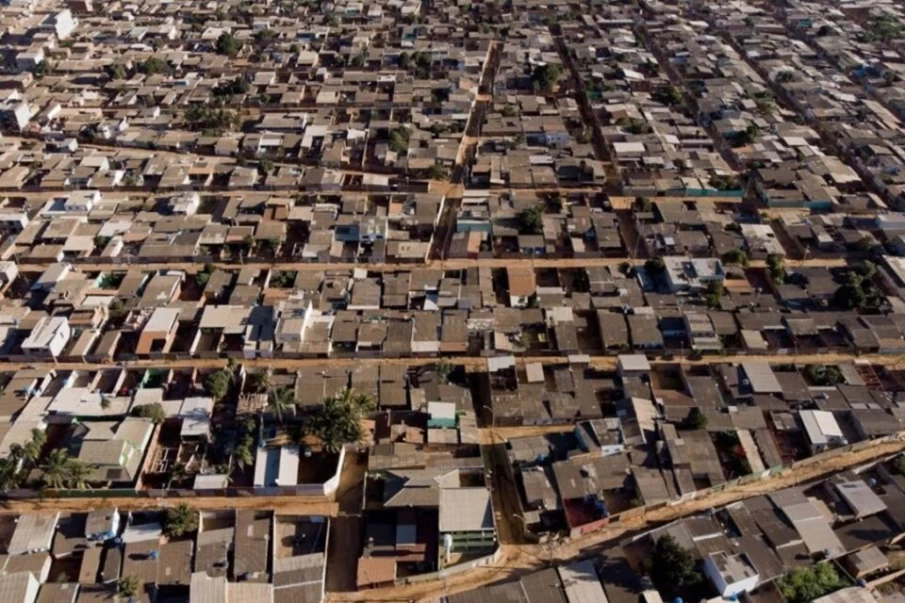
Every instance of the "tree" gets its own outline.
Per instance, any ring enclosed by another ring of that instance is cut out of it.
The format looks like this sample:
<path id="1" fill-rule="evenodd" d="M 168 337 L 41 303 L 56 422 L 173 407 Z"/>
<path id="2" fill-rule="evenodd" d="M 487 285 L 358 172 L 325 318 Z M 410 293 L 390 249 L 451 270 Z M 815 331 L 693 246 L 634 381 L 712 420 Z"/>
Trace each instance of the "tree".
<path id="1" fill-rule="evenodd" d="M 120 80 L 125 79 L 127 73 L 126 69 L 124 65 L 120 63 L 115 63 L 106 66 L 105 71 L 111 80 Z"/>
<path id="2" fill-rule="evenodd" d="M 151 56 L 139 65 L 139 71 L 148 75 L 151 75 L 163 73 L 169 73 L 171 69 L 168 63 L 157 57 Z"/>
<path id="3" fill-rule="evenodd" d="M 323 405 L 316 410 L 310 417 L 305 429 L 308 434 L 320 440 L 324 450 L 331 453 L 338 453 L 345 444 L 356 443 L 362 439 L 363 433 L 361 422 L 364 414 L 375 407 L 369 397 L 363 394 L 355 394 L 352 389 L 347 388 L 338 394 L 325 400 Z"/>
<path id="4" fill-rule="evenodd" d="M 66 477 L 66 487 L 78 490 L 90 489 L 89 483 L 95 471 L 95 466 L 84 462 L 78 459 L 70 458 L 67 462 L 65 467 Z"/>
<path id="5" fill-rule="evenodd" d="M 21 486 L 22 479 L 20 469 L 21 458 L 17 458 L 11 455 L 0 460 L 0 490 L 7 491 L 11 489 L 15 489 Z"/>
<path id="6" fill-rule="evenodd" d="M 236 37 L 230 32 L 221 33 L 216 42 L 216 49 L 219 54 L 225 55 L 231 57 L 235 57 L 238 53 L 241 45 Z"/>
<path id="7" fill-rule="evenodd" d="M 834 366 L 818 365 L 809 365 L 806 370 L 807 375 L 814 384 L 820 386 L 832 386 L 842 381 L 842 375 L 838 368 Z"/>
<path id="8" fill-rule="evenodd" d="M 46 486 L 57 489 L 63 488 L 67 480 L 67 472 L 68 452 L 64 449 L 59 448 L 50 452 L 44 464 L 41 468 L 43 471 L 43 481 Z"/>
<path id="9" fill-rule="evenodd" d="M 445 180 L 448 176 L 448 172 L 446 168 L 439 164 L 434 163 L 427 169 L 425 174 L 428 179 L 435 180 Z"/>
<path id="10" fill-rule="evenodd" d="M 655 543 L 651 561 L 650 577 L 659 591 L 666 594 L 669 599 L 682 595 L 686 589 L 696 586 L 700 581 L 700 574 L 696 571 L 694 558 L 687 550 L 680 546 L 672 536 L 667 534 L 659 538 Z"/>
<path id="11" fill-rule="evenodd" d="M 274 165 L 273 161 L 265 158 L 258 161 L 258 171 L 262 176 L 266 176 L 273 172 L 275 166 Z"/>
<path id="12" fill-rule="evenodd" d="M 531 77 L 533 83 L 540 91 L 547 92 L 551 92 L 557 84 L 562 74 L 562 68 L 560 64 L 547 64 L 536 66 Z"/>
<path id="13" fill-rule="evenodd" d="M 254 462 L 254 458 L 251 447 L 245 443 L 241 443 L 234 449 L 233 454 L 239 468 L 243 470 L 247 467 L 251 466 Z"/>
<path id="14" fill-rule="evenodd" d="M 31 438 L 22 448 L 22 458 L 32 466 L 36 466 L 47 440 L 46 432 L 40 429 L 35 428 L 31 430 Z"/>
<path id="15" fill-rule="evenodd" d="M 893 468 L 901 475 L 905 475 L 905 455 L 898 455 L 893 462 Z"/>
<path id="16" fill-rule="evenodd" d="M 209 281 L 211 275 L 215 269 L 212 264 L 205 265 L 203 270 L 196 274 L 195 280 L 198 287 L 203 289 Z"/>
<path id="17" fill-rule="evenodd" d="M 197 531 L 199 522 L 199 515 L 198 511 L 183 501 L 175 507 L 168 508 L 166 512 L 164 524 L 164 533 L 171 538 L 177 538 Z"/>
<path id="18" fill-rule="evenodd" d="M 652 202 L 649 198 L 645 197 L 636 197 L 634 201 L 634 207 L 635 211 L 643 213 L 647 213 L 652 211 L 653 206 Z"/>
<path id="19" fill-rule="evenodd" d="M 682 95 L 679 89 L 674 86 L 668 86 L 655 92 L 652 96 L 658 102 L 665 105 L 672 106 L 677 105 L 682 103 Z"/>
<path id="20" fill-rule="evenodd" d="M 394 129 L 390 132 L 390 138 L 389 147 L 393 152 L 400 153 L 407 151 L 410 138 L 410 133 L 407 127 L 400 126 Z"/>
<path id="21" fill-rule="evenodd" d="M 705 429 L 708 424 L 708 419 L 698 407 L 693 407 L 686 418 L 685 425 L 688 429 L 697 430 Z"/>
<path id="22" fill-rule="evenodd" d="M 511 118 L 517 116 L 518 112 L 516 107 L 514 105 L 507 103 L 503 108 L 501 112 L 503 117 Z"/>
<path id="23" fill-rule="evenodd" d="M 169 490 L 174 482 L 178 483 L 184 480 L 188 477 L 188 471 L 186 465 L 180 462 L 176 462 L 170 467 L 167 487 Z"/>
<path id="24" fill-rule="evenodd" d="M 831 564 L 824 561 L 811 566 L 799 568 L 780 578 L 777 582 L 780 591 L 788 603 L 808 603 L 813 600 L 836 591 L 846 586 L 846 582 L 842 579 Z"/>
<path id="25" fill-rule="evenodd" d="M 655 257 L 646 261 L 644 265 L 645 270 L 648 274 L 655 275 L 663 273 L 666 269 L 665 264 L 661 257 Z"/>
<path id="26" fill-rule="evenodd" d="M 737 248 L 725 252 L 721 257 L 722 262 L 726 264 L 737 264 L 743 266 L 747 266 L 748 262 L 748 257 L 746 252 L 741 249 Z"/>
<path id="27" fill-rule="evenodd" d="M 142 592 L 143 585 L 140 579 L 137 576 L 131 575 L 120 578 L 117 584 L 117 594 L 122 597 L 129 599 L 136 597 Z"/>
<path id="28" fill-rule="evenodd" d="M 710 281 L 707 287 L 706 300 L 709 307 L 714 308 L 719 307 L 724 290 L 723 282 L 718 281 Z"/>
<path id="29" fill-rule="evenodd" d="M 767 258 L 766 263 L 770 277 L 775 283 L 780 284 L 784 283 L 786 276 L 782 256 L 775 254 L 770 254 Z"/>
<path id="30" fill-rule="evenodd" d="M 273 385 L 272 378 L 272 371 L 268 368 L 267 370 L 254 374 L 252 387 L 256 393 L 265 393 L 269 392 Z"/>
<path id="31" fill-rule="evenodd" d="M 254 39 L 257 45 L 265 46 L 271 43 L 277 36 L 276 32 L 268 28 L 261 30 L 257 31 L 254 35 Z"/>
<path id="32" fill-rule="evenodd" d="M 520 234 L 533 235 L 539 234 L 543 232 L 543 207 L 539 205 L 521 211 L 518 217 L 518 228 Z"/>
<path id="33" fill-rule="evenodd" d="M 40 62 L 35 68 L 34 73 L 35 77 L 40 79 L 47 75 L 52 71 L 52 67 L 49 62 L 45 59 Z"/>
<path id="34" fill-rule="evenodd" d="M 783 70 L 778 73 L 775 78 L 776 82 L 781 83 L 786 83 L 791 82 L 794 78 L 794 72 L 791 70 Z"/>
<path id="35" fill-rule="evenodd" d="M 160 424 L 164 422 L 166 418 L 166 414 L 161 404 L 156 402 L 133 407 L 131 413 L 135 417 L 150 419 L 155 424 Z"/>
<path id="36" fill-rule="evenodd" d="M 209 373 L 205 379 L 204 384 L 204 389 L 215 401 L 219 401 L 225 396 L 232 381 L 231 375 L 226 369 L 221 369 L 216 371 Z"/>
<path id="37" fill-rule="evenodd" d="M 444 384 L 448 384 L 450 376 L 454 369 L 453 365 L 444 358 L 437 363 L 436 368 L 436 372 L 441 383 Z"/>
<path id="38" fill-rule="evenodd" d="M 280 423 L 282 424 L 285 413 L 295 406 L 295 400 L 293 391 L 287 387 L 280 387 L 270 392 L 268 399 L 267 408 L 276 415 Z"/>

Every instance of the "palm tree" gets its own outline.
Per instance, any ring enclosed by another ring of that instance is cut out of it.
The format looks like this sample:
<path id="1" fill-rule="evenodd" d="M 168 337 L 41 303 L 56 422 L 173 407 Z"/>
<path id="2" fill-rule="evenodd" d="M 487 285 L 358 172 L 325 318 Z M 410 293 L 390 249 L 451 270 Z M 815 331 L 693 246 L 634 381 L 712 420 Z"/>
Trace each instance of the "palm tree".
<path id="1" fill-rule="evenodd" d="M 130 599 L 139 595 L 142 589 L 143 585 L 140 579 L 137 576 L 131 575 L 120 578 L 117 584 L 117 593 L 122 597 Z"/>
<path id="2" fill-rule="evenodd" d="M 12 457 L 0 459 L 0 490 L 6 491 L 20 487 L 22 481 L 19 466 L 19 460 Z"/>
<path id="3" fill-rule="evenodd" d="M 173 464 L 169 472 L 168 489 L 171 488 L 173 482 L 182 482 L 188 475 L 186 464 L 179 462 Z"/>
<path id="4" fill-rule="evenodd" d="M 66 485 L 70 488 L 80 490 L 90 489 L 89 482 L 93 476 L 96 468 L 95 466 L 78 459 L 69 459 L 65 466 L 66 476 Z"/>
<path id="5" fill-rule="evenodd" d="M 269 393 L 273 386 L 272 379 L 272 369 L 267 369 L 266 371 L 256 374 L 255 379 L 254 388 L 257 393 Z"/>
<path id="6" fill-rule="evenodd" d="M 277 416 L 280 423 L 283 424 L 283 415 L 291 408 L 295 405 L 294 395 L 291 389 L 284 387 L 280 387 L 270 393 L 268 401 L 267 408 Z"/>
<path id="7" fill-rule="evenodd" d="M 100 406 L 102 410 L 107 410 L 111 408 L 112 403 L 109 397 L 103 395 L 100 402 Z"/>
<path id="8" fill-rule="evenodd" d="M 320 440 L 324 450 L 330 453 L 338 453 L 345 444 L 358 442 L 362 439 L 363 433 L 361 422 L 363 415 L 374 408 L 374 403 L 367 395 L 355 393 L 351 388 L 345 388 L 342 392 L 325 400 L 323 405 L 310 417 L 307 427 L 307 432 Z"/>
<path id="9" fill-rule="evenodd" d="M 43 448 L 46 443 L 46 432 L 36 428 L 31 430 L 31 439 L 22 449 L 22 454 L 24 459 L 33 466 L 36 466 L 37 462 L 39 459 Z"/>
<path id="10" fill-rule="evenodd" d="M 177 537 L 195 532 L 198 528 L 199 518 L 199 514 L 197 510 L 183 502 L 176 507 L 167 509 L 164 526 L 164 531 L 168 537 Z"/>
<path id="11" fill-rule="evenodd" d="M 243 444 L 241 444 L 234 449 L 234 457 L 239 468 L 243 470 L 247 467 L 253 465 L 254 459 L 250 447 Z"/>
<path id="12" fill-rule="evenodd" d="M 66 449 L 58 448 L 50 452 L 44 465 L 41 467 L 44 473 L 43 478 L 44 484 L 49 487 L 59 489 L 64 487 L 67 480 L 68 475 L 67 471 L 68 453 Z"/>

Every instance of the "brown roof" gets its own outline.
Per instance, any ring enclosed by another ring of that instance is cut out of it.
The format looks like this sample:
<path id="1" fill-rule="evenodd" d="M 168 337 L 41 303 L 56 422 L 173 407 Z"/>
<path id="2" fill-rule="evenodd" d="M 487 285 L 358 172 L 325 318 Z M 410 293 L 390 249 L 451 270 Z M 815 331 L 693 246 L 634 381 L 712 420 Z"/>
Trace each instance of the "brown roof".
<path id="1" fill-rule="evenodd" d="M 194 542 L 189 540 L 170 541 L 161 547 L 158 569 L 157 583 L 161 585 L 188 585 L 191 581 Z"/>
<path id="2" fill-rule="evenodd" d="M 396 576 L 396 561 L 394 557 L 363 557 L 359 559 L 357 578 L 357 585 L 360 587 L 371 585 L 382 584 L 394 581 Z"/>
<path id="3" fill-rule="evenodd" d="M 35 603 L 72 603 L 75 599 L 80 586 L 76 583 L 44 583 L 41 588 Z"/>
<path id="4" fill-rule="evenodd" d="M 536 283 L 533 269 L 529 267 L 508 267 L 507 272 L 510 295 L 519 296 L 528 296 L 533 295 L 536 291 Z"/>

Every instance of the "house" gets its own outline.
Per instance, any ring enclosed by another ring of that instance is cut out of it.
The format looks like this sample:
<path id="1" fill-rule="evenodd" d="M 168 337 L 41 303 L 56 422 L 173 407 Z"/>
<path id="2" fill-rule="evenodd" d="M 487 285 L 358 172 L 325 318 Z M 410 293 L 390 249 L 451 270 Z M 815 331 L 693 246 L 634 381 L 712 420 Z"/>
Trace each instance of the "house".
<path id="1" fill-rule="evenodd" d="M 819 410 L 801 410 L 798 415 L 805 432 L 811 452 L 815 454 L 822 452 L 832 447 L 846 445 L 847 441 L 841 429 L 832 412 Z"/>
<path id="2" fill-rule="evenodd" d="M 179 194 L 170 198 L 168 202 L 168 207 L 173 214 L 190 216 L 196 213 L 200 205 L 200 196 L 198 192 L 191 191 Z"/>
<path id="3" fill-rule="evenodd" d="M 153 310 L 142 330 L 135 350 L 135 354 L 148 354 L 154 352 L 167 353 L 175 338 L 178 326 L 178 317 L 180 312 L 179 308 L 165 308 L 161 307 Z"/>
<path id="4" fill-rule="evenodd" d="M 211 426 L 210 423 L 214 405 L 214 400 L 209 397 L 189 397 L 184 400 L 179 411 L 179 417 L 182 418 L 182 425 L 180 435 L 182 439 L 189 439 L 196 438 L 205 439 L 209 438 Z"/>
<path id="5" fill-rule="evenodd" d="M 121 517 L 119 512 L 116 508 L 91 511 L 87 517 L 85 525 L 85 536 L 88 541 L 105 541 L 116 537 L 119 533 L 120 523 Z"/>
<path id="6" fill-rule="evenodd" d="M 681 256 L 667 256 L 662 258 L 665 266 L 665 273 L 668 287 L 671 292 L 688 291 L 700 291 L 706 288 L 710 282 L 722 283 L 725 278 L 725 271 L 721 261 L 716 258 L 689 258 Z"/>
<path id="7" fill-rule="evenodd" d="M 133 483 L 139 476 L 141 465 L 155 429 L 153 423 L 147 419 L 128 417 L 119 423 L 111 422 L 88 422 L 80 424 L 77 432 L 82 440 L 77 459 L 93 465 L 93 472 L 88 481 L 95 482 L 114 482 Z"/>
<path id="8" fill-rule="evenodd" d="M 7 549 L 8 555 L 21 555 L 51 550 L 53 540 L 60 514 L 57 512 L 49 514 L 21 514 L 18 519 Z"/>
<path id="9" fill-rule="evenodd" d="M 39 320 L 29 335 L 21 344 L 22 351 L 27 355 L 48 358 L 57 358 L 69 343 L 71 336 L 71 329 L 67 319 L 62 316 L 48 316 Z"/>
<path id="10" fill-rule="evenodd" d="M 38 595 L 40 584 L 34 573 L 27 571 L 12 573 L 0 575 L 0 596 L 5 603 L 35 603 Z"/>
<path id="11" fill-rule="evenodd" d="M 258 603 L 274 603 L 274 585 L 269 583 L 253 582 L 228 582 L 225 576 L 210 577 L 206 572 L 194 572 L 191 576 L 189 599 L 189 603 L 211 603 L 215 601 L 219 603 L 245 603 L 251 601 Z"/>
<path id="12" fill-rule="evenodd" d="M 742 593 L 751 591 L 758 585 L 759 575 L 751 560 L 745 552 L 730 554 L 724 551 L 709 553 L 704 559 L 704 572 L 721 596 L 725 598 L 732 598 Z"/>
<path id="13" fill-rule="evenodd" d="M 516 308 L 523 308 L 528 306 L 530 300 L 537 292 L 537 286 L 534 271 L 530 266 L 526 267 L 516 267 L 510 266 L 506 268 L 510 306 Z"/>
<path id="14" fill-rule="evenodd" d="M 490 492 L 486 487 L 459 487 L 457 488 L 441 488 L 439 503 L 439 528 L 443 549 L 447 557 L 453 552 L 491 550 L 496 542 L 493 514 Z"/>
<path id="15" fill-rule="evenodd" d="M 582 450 L 594 455 L 607 456 L 621 453 L 625 449 L 621 422 L 620 418 L 602 418 L 577 423 L 575 427 L 575 435 Z"/>
<path id="16" fill-rule="evenodd" d="M 586 559 L 558 567 L 557 571 L 566 597 L 570 603 L 580 603 L 603 602 L 608 601 L 592 559 Z"/>

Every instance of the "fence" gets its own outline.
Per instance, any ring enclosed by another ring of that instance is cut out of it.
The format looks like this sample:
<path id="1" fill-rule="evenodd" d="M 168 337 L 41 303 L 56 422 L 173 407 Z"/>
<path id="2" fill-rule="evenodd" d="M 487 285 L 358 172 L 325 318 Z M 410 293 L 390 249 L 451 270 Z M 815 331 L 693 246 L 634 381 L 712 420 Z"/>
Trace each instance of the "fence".
<path id="1" fill-rule="evenodd" d="M 0 497 L 14 500 L 44 498 L 154 498 L 189 499 L 203 497 L 223 497 L 230 498 L 264 496 L 271 497 L 288 496 L 315 499 L 310 502 L 328 499 L 334 496 L 339 486 L 342 470 L 346 456 L 346 449 L 342 448 L 340 452 L 335 473 L 328 480 L 321 484 L 299 484 L 294 486 L 262 487 L 230 487 L 218 489 L 139 489 L 122 488 L 95 490 L 52 489 L 37 490 L 28 488 L 5 491 Z"/>
<path id="2" fill-rule="evenodd" d="M 502 557 L 502 552 L 499 546 L 494 553 L 465 563 L 459 564 L 434 572 L 423 574 L 419 574 L 398 579 L 394 582 L 396 586 L 439 580 L 461 573 L 474 568 L 491 565 L 499 562 Z"/>

